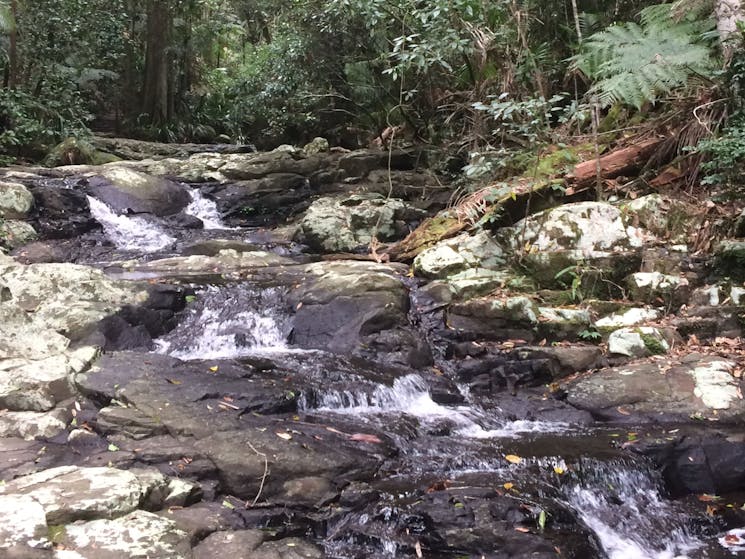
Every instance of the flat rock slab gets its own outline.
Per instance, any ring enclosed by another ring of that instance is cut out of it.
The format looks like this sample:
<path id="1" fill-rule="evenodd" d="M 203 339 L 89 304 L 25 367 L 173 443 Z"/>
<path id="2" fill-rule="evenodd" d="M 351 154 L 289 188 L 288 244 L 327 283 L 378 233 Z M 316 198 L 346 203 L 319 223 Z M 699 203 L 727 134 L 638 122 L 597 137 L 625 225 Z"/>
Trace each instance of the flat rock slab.
<path id="1" fill-rule="evenodd" d="M 48 524 L 66 524 L 76 520 L 98 518 L 109 518 L 123 515 L 135 510 L 152 488 L 153 480 L 141 480 L 134 473 L 110 468 L 81 468 L 73 466 L 63 466 L 15 479 L 0 488 L 0 494 L 31 498 L 43 506 Z"/>
<path id="2" fill-rule="evenodd" d="M 188 535 L 176 527 L 175 523 L 161 516 L 144 511 L 135 511 L 127 515 L 111 520 L 104 519 L 67 525 L 55 543 L 64 548 L 56 553 L 56 559 L 131 559 L 136 558 L 159 559 L 192 559 L 192 554 Z"/>
<path id="3" fill-rule="evenodd" d="M 51 543 L 48 539 L 48 530 L 45 511 L 42 505 L 30 496 L 24 495 L 0 495 L 0 557 L 32 559 L 38 557 L 51 557 Z"/>
<path id="4" fill-rule="evenodd" d="M 607 419 L 629 419 L 630 414 L 636 420 L 679 421 L 708 418 L 736 424 L 745 420 L 745 402 L 742 397 L 741 381 L 734 376 L 735 364 L 725 359 L 697 354 L 690 354 L 681 360 L 663 359 L 656 361 L 630 364 L 626 366 L 609 368 L 573 381 L 566 387 L 570 404 Z"/>

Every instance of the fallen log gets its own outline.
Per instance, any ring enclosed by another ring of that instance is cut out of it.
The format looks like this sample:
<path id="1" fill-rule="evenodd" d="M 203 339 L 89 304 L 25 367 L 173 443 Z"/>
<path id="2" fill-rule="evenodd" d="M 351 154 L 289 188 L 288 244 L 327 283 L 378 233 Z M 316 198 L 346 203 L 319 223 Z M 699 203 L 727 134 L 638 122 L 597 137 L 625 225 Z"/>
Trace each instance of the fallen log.
<path id="1" fill-rule="evenodd" d="M 597 179 L 599 162 L 600 179 L 609 179 L 621 176 L 635 176 L 640 171 L 667 138 L 661 137 L 656 137 L 641 142 L 637 144 L 612 151 L 602 156 L 598 159 L 594 159 L 577 164 L 570 173 L 565 176 L 567 182 L 577 186 L 589 186 Z"/>

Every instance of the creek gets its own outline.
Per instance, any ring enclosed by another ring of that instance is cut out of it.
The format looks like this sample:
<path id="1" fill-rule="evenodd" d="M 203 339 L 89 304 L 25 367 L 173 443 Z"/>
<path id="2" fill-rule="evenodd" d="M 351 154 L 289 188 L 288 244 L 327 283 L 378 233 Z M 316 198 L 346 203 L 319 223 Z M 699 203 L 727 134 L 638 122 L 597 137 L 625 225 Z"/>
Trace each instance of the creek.
<path id="1" fill-rule="evenodd" d="M 294 318 L 287 286 L 274 281 L 203 274 L 202 280 L 184 276 L 177 281 L 192 293 L 174 328 L 158 337 L 141 360 L 157 354 L 221 370 L 245 364 L 259 371 L 279 371 L 293 404 L 275 409 L 273 417 L 289 425 L 286 437 L 302 438 L 306 425 L 321 440 L 323 431 L 341 433 L 381 456 L 375 468 L 363 475 L 355 475 L 338 496 L 253 513 L 249 518 L 262 528 L 312 539 L 324 549 L 326 556 L 341 559 L 369 557 L 555 557 L 625 559 L 721 559 L 737 555 L 738 547 L 724 543 L 723 527 L 716 519 L 702 515 L 693 495 L 674 494 L 658 464 L 645 455 L 628 450 L 642 431 L 647 438 L 671 438 L 679 426 L 601 425 L 587 416 L 569 413 L 541 389 L 500 390 L 483 393 L 450 374 L 454 363 L 430 336 L 434 365 L 414 371 L 295 345 Z M 305 264 L 317 260 L 287 244 L 265 241 L 272 236 L 264 231 L 226 227 L 214 205 L 193 187 L 187 213 L 204 221 L 204 229 L 183 231 L 153 217 L 118 215 L 95 198 L 90 198 L 91 214 L 101 223 L 115 255 L 103 260 L 100 250 L 87 259 L 110 269 L 113 260 L 139 262 L 179 255 L 184 246 L 218 238 L 236 242 Z M 412 302 L 410 321 L 423 329 L 429 318 Z M 129 277 L 149 277 L 151 281 L 161 281 L 157 271 Z M 418 285 L 410 285 L 412 301 L 418 297 Z"/>

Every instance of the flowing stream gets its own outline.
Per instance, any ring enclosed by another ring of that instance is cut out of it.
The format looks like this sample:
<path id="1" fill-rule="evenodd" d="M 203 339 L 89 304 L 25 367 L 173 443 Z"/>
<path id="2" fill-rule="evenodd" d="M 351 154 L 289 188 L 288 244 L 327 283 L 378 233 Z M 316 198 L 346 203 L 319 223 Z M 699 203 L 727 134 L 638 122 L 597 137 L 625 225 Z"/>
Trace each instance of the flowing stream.
<path id="1" fill-rule="evenodd" d="M 194 295 L 175 330 L 157 340 L 154 350 L 183 360 L 236 359 L 266 354 L 308 378 L 307 386 L 299 398 L 299 411 L 311 418 L 335 418 L 350 425 L 367 426 L 389 433 L 397 449 L 397 458 L 387 465 L 387 483 L 404 485 L 415 479 L 445 475 L 452 480 L 496 486 L 511 484 L 527 487 L 526 492 L 570 510 L 596 541 L 598 557 L 610 559 L 699 559 L 711 557 L 712 542 L 694 529 L 698 522 L 678 503 L 665 497 L 664 485 L 658 473 L 641 459 L 583 456 L 596 451 L 585 443 L 592 440 L 599 455 L 608 451 L 607 441 L 587 428 L 566 423 L 513 419 L 497 406 L 485 407 L 474 401 L 464 387 L 457 387 L 459 403 L 442 403 L 435 400 L 428 380 L 418 373 L 392 377 L 387 382 L 356 371 L 332 374 L 336 362 L 322 352 L 295 350 L 287 342 L 293 323 L 281 289 L 242 285 L 204 286 Z M 90 198 L 91 211 L 116 247 L 146 254 L 172 247 L 177 240 L 164 225 L 145 217 L 117 215 L 103 203 Z M 375 557 L 408 557 L 392 533 L 402 509 L 398 502 L 407 491 L 392 491 L 386 505 L 339 520 L 332 528 L 341 535 L 354 530 L 367 533 L 373 525 L 378 533 Z M 187 212 L 201 219 L 206 229 L 224 229 L 215 205 L 194 190 Z M 343 558 L 365 556 L 351 550 L 360 538 L 341 536 L 324 542 L 329 556 Z M 720 543 L 735 554 L 745 549 L 731 543 L 745 534 L 732 530 L 726 543 L 720 534 Z M 518 448 L 521 453 L 517 465 L 504 461 L 511 448 Z"/>

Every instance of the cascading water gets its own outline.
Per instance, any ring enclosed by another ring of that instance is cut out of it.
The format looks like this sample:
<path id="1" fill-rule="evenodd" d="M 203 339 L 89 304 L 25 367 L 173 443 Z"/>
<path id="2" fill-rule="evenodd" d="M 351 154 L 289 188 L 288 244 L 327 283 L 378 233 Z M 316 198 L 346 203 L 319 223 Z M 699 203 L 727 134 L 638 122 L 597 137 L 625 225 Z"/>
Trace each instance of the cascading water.
<path id="1" fill-rule="evenodd" d="M 408 375 L 394 380 L 393 386 L 378 385 L 370 392 L 329 390 L 316 397 L 316 411 L 343 414 L 352 414 L 363 418 L 403 413 L 414 417 L 421 423 L 428 424 L 446 421 L 454 425 L 456 434 L 470 438 L 481 439 L 518 437 L 521 433 L 536 432 L 558 432 L 567 430 L 570 425 L 556 422 L 552 423 L 526 420 L 513 421 L 501 420 L 472 405 L 468 406 L 447 406 L 436 403 L 431 396 L 426 381 L 418 375 Z"/>
<path id="2" fill-rule="evenodd" d="M 175 243 L 176 239 L 168 234 L 160 227 L 154 223 L 142 217 L 123 215 L 119 215 L 106 204 L 88 195 L 91 214 L 103 227 L 110 240 L 118 249 L 148 253 L 157 252 Z"/>
<path id="3" fill-rule="evenodd" d="M 699 556 L 694 553 L 702 546 L 702 542 L 688 531 L 689 515 L 675 507 L 675 503 L 662 498 L 662 483 L 657 472 L 640 464 L 622 463 L 601 463 L 596 461 L 584 460 L 576 483 L 568 486 L 565 490 L 567 501 L 586 525 L 594 532 L 608 559 L 686 559 Z"/>
<path id="4" fill-rule="evenodd" d="M 287 350 L 287 329 L 277 310 L 282 294 L 278 289 L 253 290 L 245 286 L 208 288 L 197 295 L 185 317 L 175 330 L 156 341 L 158 351 L 184 360 L 207 359 L 226 359 L 250 355 L 259 352 Z"/>
<path id="5" fill-rule="evenodd" d="M 232 229 L 223 223 L 215 202 L 203 196 L 198 188 L 191 188 L 189 191 L 192 201 L 185 210 L 186 213 L 200 219 L 203 223 L 204 229 L 211 230 L 223 230 Z"/>

